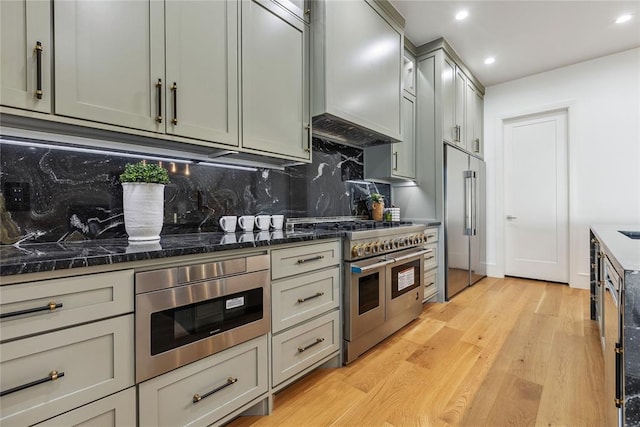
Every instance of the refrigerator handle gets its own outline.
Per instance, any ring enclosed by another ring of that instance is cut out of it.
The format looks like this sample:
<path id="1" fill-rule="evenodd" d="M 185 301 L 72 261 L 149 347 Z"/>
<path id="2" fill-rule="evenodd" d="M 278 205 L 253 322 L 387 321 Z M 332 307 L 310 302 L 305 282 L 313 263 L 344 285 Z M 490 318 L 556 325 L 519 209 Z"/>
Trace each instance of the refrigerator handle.
<path id="1" fill-rule="evenodd" d="M 473 171 L 469 170 L 463 172 L 464 180 L 464 235 L 472 235 L 472 231 L 473 226 L 472 221 L 472 205 L 473 201 L 472 188 L 472 177 Z"/>
<path id="2" fill-rule="evenodd" d="M 472 197 L 471 195 L 472 202 L 471 229 L 471 235 L 477 235 L 477 195 L 478 197 L 477 190 L 477 176 L 475 171 L 472 171 L 472 175 L 471 179 L 472 185 Z"/>

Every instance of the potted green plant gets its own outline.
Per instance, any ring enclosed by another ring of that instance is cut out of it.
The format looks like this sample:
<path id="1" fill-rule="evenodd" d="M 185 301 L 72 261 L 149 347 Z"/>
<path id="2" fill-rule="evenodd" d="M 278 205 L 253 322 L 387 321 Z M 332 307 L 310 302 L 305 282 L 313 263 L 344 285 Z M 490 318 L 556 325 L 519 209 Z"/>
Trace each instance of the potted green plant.
<path id="1" fill-rule="evenodd" d="M 373 220 L 378 221 L 383 221 L 384 203 L 384 196 L 379 193 L 370 193 L 371 205 L 371 215 Z"/>
<path id="2" fill-rule="evenodd" d="M 162 229 L 164 212 L 164 186 L 169 183 L 168 171 L 157 164 L 146 163 L 142 161 L 134 164 L 126 164 L 124 172 L 119 176 L 123 187 L 123 206 L 125 226 L 129 241 L 152 241 L 160 239 L 160 233 Z"/>

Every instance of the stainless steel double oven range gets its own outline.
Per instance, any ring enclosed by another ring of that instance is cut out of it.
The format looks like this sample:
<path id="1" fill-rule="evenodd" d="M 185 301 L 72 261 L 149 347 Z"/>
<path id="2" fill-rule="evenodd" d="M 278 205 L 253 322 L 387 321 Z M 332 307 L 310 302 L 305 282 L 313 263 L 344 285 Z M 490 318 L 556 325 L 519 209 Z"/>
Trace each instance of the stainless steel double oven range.
<path id="1" fill-rule="evenodd" d="M 343 250 L 344 262 L 344 363 L 348 364 L 369 349 L 420 315 L 424 290 L 424 256 L 431 251 L 422 248 L 425 242 L 424 225 L 399 224 L 391 227 L 346 232 Z"/>

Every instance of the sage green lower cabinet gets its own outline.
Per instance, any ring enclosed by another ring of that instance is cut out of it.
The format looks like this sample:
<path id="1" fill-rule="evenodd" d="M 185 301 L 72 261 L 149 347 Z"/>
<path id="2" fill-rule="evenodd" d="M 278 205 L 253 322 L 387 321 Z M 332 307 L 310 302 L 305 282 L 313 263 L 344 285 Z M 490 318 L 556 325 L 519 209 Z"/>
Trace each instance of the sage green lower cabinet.
<path id="1" fill-rule="evenodd" d="M 137 421 L 136 402 L 136 390 L 134 386 L 127 389 L 53 418 L 41 423 L 37 424 L 38 427 L 58 427 L 63 426 L 86 427 L 129 427 L 135 426 Z"/>
<path id="2" fill-rule="evenodd" d="M 271 251 L 272 278 L 271 289 L 271 307 L 272 323 L 271 346 L 271 387 L 275 392 L 284 387 L 325 363 L 331 366 L 340 366 L 341 320 L 340 314 L 341 298 L 341 251 L 340 240 L 324 241 L 324 242 L 293 245 Z"/>
<path id="3" fill-rule="evenodd" d="M 1 390 L 5 393 L 10 390 L 14 391 L 1 397 L 0 425 L 31 425 L 99 399 L 134 385 L 133 314 L 109 319 L 3 343 L 0 349 Z M 36 385 L 32 383 L 41 379 L 46 381 Z"/>
<path id="4" fill-rule="evenodd" d="M 272 347 L 273 385 L 276 386 L 296 374 L 338 351 L 340 347 L 340 312 L 336 310 L 325 315 L 273 336 L 272 341 Z"/>
<path id="5" fill-rule="evenodd" d="M 237 345 L 222 352 L 210 356 L 139 384 L 139 416 L 140 426 L 208 426 L 225 420 L 237 410 L 250 403 L 266 396 L 269 390 L 268 379 L 267 335 Z M 219 388 L 211 396 L 206 394 Z"/>
<path id="6" fill-rule="evenodd" d="M 438 244 L 439 233 L 437 227 L 429 227 L 424 232 L 425 242 L 424 249 L 428 251 L 424 256 L 424 288 L 423 303 L 437 296 L 438 288 L 438 269 L 441 257 L 439 243 Z"/>

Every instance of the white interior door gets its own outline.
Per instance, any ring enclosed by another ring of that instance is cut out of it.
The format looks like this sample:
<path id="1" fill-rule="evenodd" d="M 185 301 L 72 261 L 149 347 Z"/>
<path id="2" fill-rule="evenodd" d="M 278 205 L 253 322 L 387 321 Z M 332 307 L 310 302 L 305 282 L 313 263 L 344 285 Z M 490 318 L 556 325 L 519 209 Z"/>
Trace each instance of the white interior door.
<path id="1" fill-rule="evenodd" d="M 567 283 L 569 278 L 568 253 L 568 180 L 567 141 L 567 111 L 555 111 L 504 122 L 505 187 L 505 275 Z"/>

